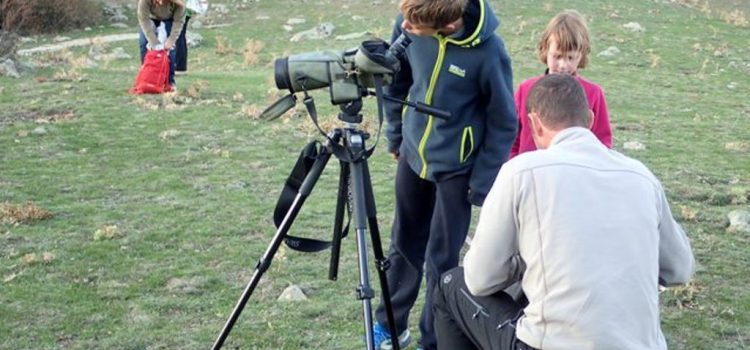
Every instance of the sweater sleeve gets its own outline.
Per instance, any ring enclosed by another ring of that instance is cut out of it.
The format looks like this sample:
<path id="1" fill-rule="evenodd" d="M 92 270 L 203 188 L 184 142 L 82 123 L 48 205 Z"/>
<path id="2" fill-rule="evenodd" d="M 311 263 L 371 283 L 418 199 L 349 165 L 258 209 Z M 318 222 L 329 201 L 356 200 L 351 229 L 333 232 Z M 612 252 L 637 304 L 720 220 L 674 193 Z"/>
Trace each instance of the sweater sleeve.
<path id="1" fill-rule="evenodd" d="M 150 17 L 150 0 L 139 0 L 137 12 L 138 21 L 142 31 L 147 39 L 149 46 L 155 47 L 159 42 L 153 23 Z"/>
<path id="2" fill-rule="evenodd" d="M 386 129 L 386 137 L 388 140 L 388 151 L 394 154 L 398 154 L 403 139 L 402 132 L 402 113 L 404 108 L 400 103 L 384 100 L 387 124 Z M 412 79 L 411 68 L 407 58 L 403 56 L 400 61 L 400 69 L 393 77 L 393 82 L 384 89 L 385 94 L 398 99 L 403 100 L 407 98 L 409 90 L 412 84 Z M 391 42 L 395 41 L 402 33 L 401 26 L 402 18 L 400 14 L 394 26 L 392 34 Z"/>
<path id="3" fill-rule="evenodd" d="M 694 272 L 695 267 L 695 263 L 688 238 L 683 230 L 673 217 L 666 197 L 661 187 L 658 188 L 660 205 L 659 240 L 659 283 L 666 286 L 670 286 L 687 283 Z"/>
<path id="4" fill-rule="evenodd" d="M 508 167 L 503 167 L 500 172 L 482 207 L 474 236 L 470 247 L 465 256 L 463 261 L 466 285 L 471 293 L 479 296 L 490 295 L 504 288 L 521 279 L 525 267 L 519 253 L 517 216 L 515 208 L 517 204 L 516 178 L 511 176 Z"/>
<path id="5" fill-rule="evenodd" d="M 612 133 L 607 104 L 603 90 L 599 88 L 595 98 L 591 103 L 591 107 L 594 114 L 594 122 L 592 125 L 591 130 L 603 144 L 612 149 Z"/>
<path id="6" fill-rule="evenodd" d="M 483 98 L 486 103 L 486 120 L 484 140 L 480 148 L 473 166 L 470 182 L 470 202 L 475 205 L 481 206 L 495 179 L 501 166 L 507 159 L 516 136 L 516 131 L 518 122 L 513 95 L 511 60 L 500 41 L 498 60 L 492 64 L 486 65 L 486 71 L 483 75 L 484 79 L 481 84 Z"/>
<path id="7" fill-rule="evenodd" d="M 184 4 L 173 2 L 175 8 L 173 14 L 173 22 L 170 34 L 167 40 L 167 44 L 174 46 L 182 30 L 183 26 L 185 22 L 185 8 Z"/>
<path id="8" fill-rule="evenodd" d="M 520 148 L 520 136 L 523 129 L 522 119 L 527 118 L 527 114 L 522 100 L 521 91 L 521 87 L 515 92 L 515 103 L 518 119 L 518 127 L 515 139 L 511 147 L 511 150 L 509 156 L 509 160 L 519 154 Z"/>

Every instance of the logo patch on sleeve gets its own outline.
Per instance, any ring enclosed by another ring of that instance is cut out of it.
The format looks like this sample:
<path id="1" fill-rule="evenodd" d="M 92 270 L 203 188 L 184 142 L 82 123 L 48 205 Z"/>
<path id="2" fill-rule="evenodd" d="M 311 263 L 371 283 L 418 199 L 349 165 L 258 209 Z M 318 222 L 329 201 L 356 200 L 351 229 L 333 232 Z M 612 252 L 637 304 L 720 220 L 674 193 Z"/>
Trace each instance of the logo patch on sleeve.
<path id="1" fill-rule="evenodd" d="M 453 64 L 451 64 L 448 69 L 449 72 L 454 74 L 460 77 L 464 78 L 466 73 L 465 69 L 463 69 Z"/>

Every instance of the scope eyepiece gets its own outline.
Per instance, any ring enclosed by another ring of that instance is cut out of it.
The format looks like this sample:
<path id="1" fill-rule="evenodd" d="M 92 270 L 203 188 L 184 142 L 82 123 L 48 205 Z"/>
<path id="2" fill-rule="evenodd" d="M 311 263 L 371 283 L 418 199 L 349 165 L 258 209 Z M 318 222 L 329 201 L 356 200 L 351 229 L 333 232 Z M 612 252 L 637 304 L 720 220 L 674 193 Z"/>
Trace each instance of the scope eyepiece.
<path id="1" fill-rule="evenodd" d="M 278 89 L 288 89 L 294 93 L 293 89 L 289 74 L 289 57 L 283 57 L 275 60 L 274 65 L 274 76 L 276 85 Z"/>

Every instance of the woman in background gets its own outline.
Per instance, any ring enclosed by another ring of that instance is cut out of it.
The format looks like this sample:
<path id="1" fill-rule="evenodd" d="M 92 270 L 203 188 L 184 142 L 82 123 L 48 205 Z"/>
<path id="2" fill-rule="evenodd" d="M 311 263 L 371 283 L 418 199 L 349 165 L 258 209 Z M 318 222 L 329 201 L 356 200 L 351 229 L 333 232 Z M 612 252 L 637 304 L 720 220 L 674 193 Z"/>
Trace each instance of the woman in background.
<path id="1" fill-rule="evenodd" d="M 181 0 L 139 0 L 137 13 L 141 31 L 139 40 L 141 57 L 142 64 L 147 50 L 162 49 L 169 51 L 170 65 L 169 83 L 173 91 L 175 88 L 174 74 L 176 66 L 176 58 L 175 45 L 185 23 L 185 3 Z M 163 23 L 168 37 L 163 43 L 158 38 L 156 29 Z"/>

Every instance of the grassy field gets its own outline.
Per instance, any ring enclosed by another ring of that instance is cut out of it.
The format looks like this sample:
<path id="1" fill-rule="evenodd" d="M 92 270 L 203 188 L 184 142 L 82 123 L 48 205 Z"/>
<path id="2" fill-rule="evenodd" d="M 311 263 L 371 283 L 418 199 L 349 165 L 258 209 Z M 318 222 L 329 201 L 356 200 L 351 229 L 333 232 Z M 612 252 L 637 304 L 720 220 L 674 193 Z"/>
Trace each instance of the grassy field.
<path id="1" fill-rule="evenodd" d="M 0 349 L 206 349 L 214 341 L 274 233 L 272 214 L 277 197 L 301 147 L 317 136 L 302 107 L 273 122 L 257 121 L 258 112 L 281 95 L 273 86 L 273 58 L 320 49 L 341 50 L 355 46 L 362 39 L 290 42 L 291 34 L 326 21 L 335 25 L 334 35 L 366 31 L 387 38 L 396 12 L 396 1 L 335 0 L 329 1 L 222 1 L 228 14 L 214 13 L 204 20 L 203 45 L 190 52 L 190 74 L 178 78 L 179 95 L 132 96 L 127 93 L 138 68 L 136 42 L 112 43 L 107 49 L 121 46 L 135 58 L 85 65 L 86 48 L 29 58 L 41 67 L 20 79 L 0 78 Z M 646 163 L 662 179 L 676 216 L 689 234 L 699 266 L 690 285 L 662 292 L 662 324 L 671 349 L 750 349 L 749 234 L 726 231 L 728 212 L 749 207 L 750 195 L 750 49 L 750 30 L 745 19 L 747 3 L 727 0 L 719 3 L 656 0 L 590 1 L 492 1 L 502 21 L 501 33 L 512 56 L 516 83 L 544 71 L 533 50 L 546 21 L 563 8 L 576 8 L 588 18 L 594 45 L 590 66 L 581 73 L 604 87 L 615 133 L 615 148 Z M 328 253 L 304 254 L 281 248 L 226 342 L 229 349 L 353 349 L 362 347 L 362 309 L 353 292 L 358 279 L 355 241 L 349 238 L 343 244 L 339 281 L 327 281 Z M 329 166 L 292 230 L 296 234 L 327 239 L 333 219 L 337 170 Z M 381 230 L 386 241 L 393 214 L 393 177 L 396 166 L 380 143 L 370 162 Z M 315 94 L 325 128 L 339 125 L 324 90 Z M 278 295 L 290 284 L 299 285 L 310 299 L 302 302 L 277 302 Z M 136 31 L 133 22 L 130 31 L 103 27 L 63 34 L 72 38 Z M 376 130 L 375 100 L 365 101 L 366 129 Z M 290 17 L 306 19 L 289 33 L 282 28 Z M 612 58 L 597 55 L 612 45 L 621 52 Z M 636 141 L 646 146 L 644 150 L 625 150 L 624 143 Z M 51 35 L 23 45 L 25 49 L 51 41 Z M 637 21 L 646 31 L 632 32 L 623 25 Z M 418 312 L 414 312 L 410 326 L 416 333 Z"/>

